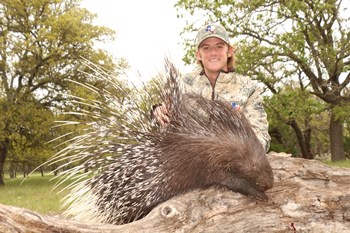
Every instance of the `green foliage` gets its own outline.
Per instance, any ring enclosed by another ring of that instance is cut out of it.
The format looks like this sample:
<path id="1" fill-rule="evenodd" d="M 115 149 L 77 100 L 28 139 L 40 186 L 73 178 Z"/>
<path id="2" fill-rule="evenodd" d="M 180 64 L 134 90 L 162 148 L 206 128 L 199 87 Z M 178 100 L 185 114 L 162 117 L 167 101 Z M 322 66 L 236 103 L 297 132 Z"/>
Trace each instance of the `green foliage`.
<path id="1" fill-rule="evenodd" d="M 160 97 L 160 93 L 156 92 L 159 90 L 160 90 L 161 83 L 159 77 L 154 77 L 153 79 L 148 82 L 142 91 L 141 98 L 141 102 L 140 104 L 141 108 L 148 112 L 151 110 L 151 105 L 154 104 L 160 104 L 161 102 Z"/>
<path id="2" fill-rule="evenodd" d="M 333 107 L 332 111 L 335 116 L 335 119 L 343 121 L 349 121 L 350 103 L 340 103 L 342 104 Z"/>
<path id="3" fill-rule="evenodd" d="M 36 166 L 45 161 L 50 155 L 51 151 L 47 149 L 46 142 L 52 137 L 51 132 L 51 128 L 53 125 L 53 116 L 50 110 L 37 103 L 33 100 L 22 100 L 12 105 L 8 105 L 6 113 L 9 115 L 10 121 L 8 121 L 9 127 L 7 130 L 9 133 L 8 137 L 11 142 L 9 158 L 16 161 L 26 161 L 34 166 Z M 2 129 L 3 133 L 6 130 Z"/>
<path id="4" fill-rule="evenodd" d="M 326 107 L 323 103 L 308 92 L 293 88 L 287 85 L 281 92 L 265 99 L 266 108 L 265 109 L 269 117 L 269 123 L 270 133 L 272 137 L 271 150 L 279 152 L 284 151 L 296 155 L 300 155 L 300 150 L 294 145 L 298 145 L 298 139 L 293 132 L 291 125 L 296 121 L 302 132 L 312 129 L 312 145 L 313 153 L 320 154 L 328 152 L 328 139 L 321 136 L 327 134 L 327 127 L 328 115 L 325 111 Z"/>
<path id="5" fill-rule="evenodd" d="M 113 38 L 113 31 L 107 28 L 92 25 L 92 20 L 96 17 L 84 9 L 79 8 L 78 1 L 18 1 L 6 1 L 1 2 L 0 15 L 3 16 L 0 22 L 0 27 L 3 31 L 1 38 L 3 42 L 0 47 L 2 54 L 1 58 L 2 70 L 8 70 L 2 73 L 1 77 L 5 94 L 10 99 L 19 99 L 28 92 L 32 92 L 38 94 L 43 95 L 40 100 L 43 104 L 45 101 L 51 103 L 56 94 L 55 91 L 67 88 L 67 78 L 79 79 L 83 79 L 85 75 L 77 70 L 87 70 L 82 62 L 82 57 L 99 64 L 103 63 L 105 67 L 112 71 L 115 67 L 107 54 L 94 48 L 95 42 Z"/>
<path id="6" fill-rule="evenodd" d="M 345 138 L 345 144 L 344 142 L 345 151 L 345 155 L 347 159 L 350 159 L 350 135 L 348 130 L 347 130 Z"/>
<path id="7" fill-rule="evenodd" d="M 72 96 L 78 95 L 91 101 L 96 100 L 103 102 L 109 102 L 99 93 L 92 93 L 87 89 L 80 88 L 77 83 L 95 86 L 108 89 L 109 84 L 98 80 L 92 73 L 96 72 L 85 64 L 89 61 L 100 66 L 103 71 L 115 72 L 128 66 L 124 60 L 120 60 L 117 67 L 108 53 L 95 47 L 96 42 L 103 42 L 114 39 L 114 31 L 106 27 L 93 25 L 93 20 L 97 16 L 80 7 L 80 0 L 57 0 L 53 1 L 47 0 L 2 0 L 0 4 L 0 110 L 0 142 L 7 142 L 0 144 L 0 160 L 9 157 L 13 161 L 17 160 L 30 162 L 37 165 L 46 160 L 48 156 L 54 154 L 56 149 L 46 143 L 53 138 L 74 130 L 81 131 L 80 127 L 66 129 L 60 128 L 51 128 L 53 121 L 58 119 L 57 113 L 63 111 L 75 111 L 72 101 Z M 84 106 L 85 110 L 89 111 L 89 106 Z M 114 93 L 122 97 L 123 93 Z M 0 164 L 1 173 L 3 164 Z"/>
<path id="8" fill-rule="evenodd" d="M 269 106 L 275 109 L 279 116 L 283 121 L 287 121 L 291 119 L 303 120 L 308 116 L 315 114 L 318 115 L 325 111 L 325 107 L 319 100 L 312 96 L 309 92 L 298 89 L 295 89 L 289 86 L 285 86 L 283 90 L 277 95 L 273 95 L 269 100 Z"/>

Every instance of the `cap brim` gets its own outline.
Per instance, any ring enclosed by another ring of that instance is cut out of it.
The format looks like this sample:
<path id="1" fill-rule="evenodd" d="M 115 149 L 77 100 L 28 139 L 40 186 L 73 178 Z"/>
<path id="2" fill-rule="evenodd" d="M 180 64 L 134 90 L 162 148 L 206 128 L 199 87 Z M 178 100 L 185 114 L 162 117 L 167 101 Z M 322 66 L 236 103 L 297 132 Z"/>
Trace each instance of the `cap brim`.
<path id="1" fill-rule="evenodd" d="M 197 43 L 197 48 L 200 46 L 203 41 L 209 38 L 215 37 L 216 38 L 220 39 L 224 42 L 228 44 L 230 43 L 224 39 L 226 38 L 221 37 L 220 35 L 212 34 L 210 35 L 208 35 L 201 39 L 202 40 Z"/>

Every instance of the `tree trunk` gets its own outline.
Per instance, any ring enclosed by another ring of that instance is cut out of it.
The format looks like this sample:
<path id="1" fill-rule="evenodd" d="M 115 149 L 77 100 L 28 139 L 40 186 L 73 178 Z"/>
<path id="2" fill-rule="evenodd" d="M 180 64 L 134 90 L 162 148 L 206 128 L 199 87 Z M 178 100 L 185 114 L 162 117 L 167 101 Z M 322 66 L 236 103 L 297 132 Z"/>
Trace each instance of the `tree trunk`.
<path id="1" fill-rule="evenodd" d="M 282 135 L 279 130 L 279 129 L 275 127 L 273 128 L 270 127 L 269 129 L 269 133 L 271 137 L 276 139 L 279 144 L 284 145 L 283 138 L 282 139 Z"/>
<path id="2" fill-rule="evenodd" d="M 57 169 L 58 168 L 54 165 L 51 166 L 51 171 L 53 171 L 54 175 L 54 176 L 58 176 L 59 172 Z"/>
<path id="3" fill-rule="evenodd" d="M 311 146 L 311 134 L 312 132 L 310 124 L 310 119 L 305 119 L 305 128 L 306 128 L 303 134 L 304 139 L 305 143 L 305 148 L 306 152 L 305 157 L 302 158 L 309 159 L 314 159 L 314 154 L 312 153 Z"/>
<path id="4" fill-rule="evenodd" d="M 10 163 L 9 170 L 9 174 L 11 179 L 16 178 L 17 166 L 17 162 L 11 161 Z"/>
<path id="5" fill-rule="evenodd" d="M 344 140 L 343 131 L 343 122 L 335 117 L 333 113 L 331 111 L 330 124 L 330 143 L 331 157 L 332 161 L 344 160 L 345 159 L 344 150 L 344 145 L 343 138 Z"/>
<path id="6" fill-rule="evenodd" d="M 26 162 L 22 162 L 22 166 L 23 178 L 26 178 L 27 177 L 26 172 Z"/>
<path id="7" fill-rule="evenodd" d="M 5 185 L 4 180 L 4 168 L 5 162 L 8 152 L 9 141 L 8 139 L 4 139 L 6 140 L 0 142 L 0 186 L 4 186 Z"/>
<path id="8" fill-rule="evenodd" d="M 278 154 L 271 151 L 268 157 L 274 172 L 275 182 L 274 187 L 266 192 L 269 198 L 268 202 L 262 202 L 225 189 L 214 187 L 204 190 L 198 190 L 177 196 L 161 204 L 151 211 L 145 218 L 132 223 L 118 226 L 106 224 L 82 223 L 67 220 L 55 217 L 43 216 L 25 209 L 0 205 L 0 232 L 43 232 L 47 233 L 54 232 L 87 232 L 91 233 L 100 232 L 167 232 L 178 233 L 183 232 L 200 233 L 233 232 L 237 233 L 256 232 L 262 233 L 303 232 L 328 233 L 329 232 L 346 233 L 350 232 L 350 169 L 329 167 L 317 161 L 291 157 L 283 153 Z"/>
<path id="9" fill-rule="evenodd" d="M 309 159 L 313 159 L 314 157 L 311 151 L 310 145 L 310 141 L 306 141 L 308 140 L 311 140 L 311 137 L 308 137 L 308 134 L 311 134 L 311 131 L 307 132 L 304 136 L 300 128 L 295 120 L 293 119 L 288 123 L 293 129 L 296 135 L 299 146 L 301 152 L 302 158 Z M 310 128 L 309 130 L 311 130 Z"/>

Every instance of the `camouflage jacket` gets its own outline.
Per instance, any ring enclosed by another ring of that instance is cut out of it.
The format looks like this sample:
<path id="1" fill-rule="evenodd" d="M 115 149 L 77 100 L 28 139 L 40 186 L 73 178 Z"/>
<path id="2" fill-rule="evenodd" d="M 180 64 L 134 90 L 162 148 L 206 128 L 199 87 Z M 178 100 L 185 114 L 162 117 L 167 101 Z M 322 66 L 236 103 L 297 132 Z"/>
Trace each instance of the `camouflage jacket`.
<path id="1" fill-rule="evenodd" d="M 267 116 L 262 104 L 261 90 L 257 87 L 257 83 L 245 76 L 232 72 L 227 73 L 221 72 L 216 82 L 214 89 L 212 87 L 208 79 L 201 70 L 196 70 L 196 71 L 186 76 L 182 77 L 181 85 L 185 93 L 192 93 L 199 94 L 208 99 L 215 99 L 227 101 L 232 104 L 233 107 L 239 107 L 240 111 L 244 114 L 251 124 L 253 129 L 266 151 L 269 149 L 270 141 L 271 139 L 268 133 L 268 125 Z"/>

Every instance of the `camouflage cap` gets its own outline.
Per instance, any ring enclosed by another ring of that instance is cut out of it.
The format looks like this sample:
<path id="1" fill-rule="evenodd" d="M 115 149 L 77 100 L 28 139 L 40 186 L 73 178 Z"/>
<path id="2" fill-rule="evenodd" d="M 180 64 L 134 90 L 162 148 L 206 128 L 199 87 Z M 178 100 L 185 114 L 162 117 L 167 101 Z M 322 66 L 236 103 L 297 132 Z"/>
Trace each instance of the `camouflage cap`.
<path id="1" fill-rule="evenodd" d="M 198 30 L 196 41 L 197 49 L 201 43 L 202 42 L 206 39 L 211 37 L 215 37 L 220 39 L 227 43 L 228 44 L 230 43 L 228 35 L 224 27 L 220 25 L 207 25 Z"/>

